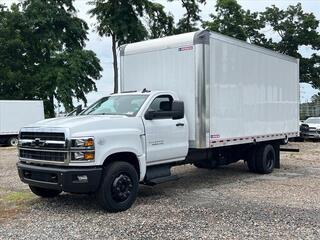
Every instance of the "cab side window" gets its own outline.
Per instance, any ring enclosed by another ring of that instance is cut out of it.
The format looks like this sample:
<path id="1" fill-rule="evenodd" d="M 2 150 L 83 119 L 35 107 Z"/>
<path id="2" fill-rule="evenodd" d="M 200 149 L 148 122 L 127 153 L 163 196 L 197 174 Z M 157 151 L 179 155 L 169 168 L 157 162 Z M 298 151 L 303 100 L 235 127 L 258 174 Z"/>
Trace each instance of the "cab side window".
<path id="1" fill-rule="evenodd" d="M 168 95 L 161 95 L 157 97 L 156 97 L 150 105 L 148 109 L 148 111 L 163 112 L 163 113 L 168 112 L 169 114 L 172 110 L 172 104 L 173 100 L 172 96 Z"/>

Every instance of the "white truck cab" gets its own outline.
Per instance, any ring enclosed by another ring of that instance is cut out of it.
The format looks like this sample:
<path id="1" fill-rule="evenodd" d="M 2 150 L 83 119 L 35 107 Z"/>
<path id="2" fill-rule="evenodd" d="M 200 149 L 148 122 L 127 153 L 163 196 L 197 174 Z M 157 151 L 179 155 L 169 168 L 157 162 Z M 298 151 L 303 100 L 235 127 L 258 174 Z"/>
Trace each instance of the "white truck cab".
<path id="1" fill-rule="evenodd" d="M 20 132 L 19 149 L 20 162 L 18 164 L 19 173 L 22 180 L 30 185 L 31 190 L 39 195 L 54 196 L 62 191 L 71 192 L 96 192 L 101 184 L 101 180 L 106 171 L 104 167 L 115 161 L 124 161 L 130 163 L 136 172 L 134 177 L 119 173 L 118 183 L 125 179 L 136 178 L 141 182 L 151 180 L 145 178 L 147 166 L 162 164 L 184 160 L 188 151 L 188 125 L 185 117 L 183 104 L 173 92 L 167 91 L 145 91 L 115 94 L 102 98 L 82 112 L 79 116 L 50 119 L 22 128 Z M 134 183 L 127 181 L 128 186 L 114 183 L 117 189 L 120 185 L 125 189 L 118 194 L 127 194 Z M 108 210 L 119 210 L 119 208 L 114 209 L 107 205 Z M 45 188 L 44 194 L 40 191 Z"/>
<path id="2" fill-rule="evenodd" d="M 125 45 L 120 48 L 120 86 L 121 92 L 102 98 L 82 112 L 79 116 L 44 120 L 21 129 L 19 136 L 19 161 L 17 165 L 21 180 L 29 185 L 32 192 L 43 197 L 55 197 L 63 191 L 74 193 L 96 193 L 103 208 L 113 212 L 127 210 L 134 202 L 137 195 L 139 183 L 152 185 L 174 179 L 170 171 L 172 166 L 191 163 L 197 167 L 210 169 L 242 160 L 246 162 L 251 172 L 267 174 L 280 167 L 280 145 L 299 135 L 299 60 L 222 35 L 205 31 L 184 34 Z"/>

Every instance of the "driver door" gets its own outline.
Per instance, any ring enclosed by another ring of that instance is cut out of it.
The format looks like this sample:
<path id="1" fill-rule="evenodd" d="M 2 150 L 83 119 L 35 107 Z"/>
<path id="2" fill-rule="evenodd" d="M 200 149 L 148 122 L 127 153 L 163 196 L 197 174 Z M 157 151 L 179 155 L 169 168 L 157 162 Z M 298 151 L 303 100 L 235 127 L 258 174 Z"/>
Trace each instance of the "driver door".
<path id="1" fill-rule="evenodd" d="M 147 165 L 168 162 L 173 161 L 184 160 L 187 154 L 188 150 L 188 129 L 187 122 L 185 118 L 173 120 L 170 116 L 170 112 L 172 112 L 172 107 L 173 97 L 170 95 L 161 95 L 156 97 L 150 105 L 147 111 L 153 111 L 162 113 L 162 117 L 155 117 L 154 119 L 150 120 L 143 119 L 144 123 L 146 136 L 147 156 Z M 167 112 L 169 114 L 164 114 Z"/>

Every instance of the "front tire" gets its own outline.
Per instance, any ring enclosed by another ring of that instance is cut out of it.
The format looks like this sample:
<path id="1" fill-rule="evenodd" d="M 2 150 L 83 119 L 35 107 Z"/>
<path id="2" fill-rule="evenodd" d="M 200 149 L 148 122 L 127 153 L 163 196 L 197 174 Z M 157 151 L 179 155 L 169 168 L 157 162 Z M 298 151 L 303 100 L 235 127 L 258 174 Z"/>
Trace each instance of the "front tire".
<path id="1" fill-rule="evenodd" d="M 101 185 L 97 193 L 97 197 L 100 204 L 106 211 L 111 212 L 117 212 L 124 211 L 130 208 L 135 201 L 137 196 L 138 190 L 138 175 L 136 169 L 130 164 L 126 162 L 112 162 L 105 168 L 104 175 Z"/>
<path id="2" fill-rule="evenodd" d="M 36 195 L 44 198 L 52 198 L 57 196 L 62 192 L 59 190 L 48 189 L 32 186 L 29 185 L 30 190 Z"/>

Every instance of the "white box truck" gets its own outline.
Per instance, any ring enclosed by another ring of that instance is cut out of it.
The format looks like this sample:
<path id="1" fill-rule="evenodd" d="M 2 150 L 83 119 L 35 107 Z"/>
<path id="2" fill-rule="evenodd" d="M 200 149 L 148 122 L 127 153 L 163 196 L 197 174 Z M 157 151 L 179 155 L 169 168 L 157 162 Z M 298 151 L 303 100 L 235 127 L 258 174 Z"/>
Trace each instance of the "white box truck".
<path id="1" fill-rule="evenodd" d="M 120 47 L 121 78 L 120 85 L 121 92 L 104 97 L 82 112 L 80 116 L 46 120 L 22 129 L 20 133 L 18 170 L 21 180 L 29 185 L 32 192 L 43 197 L 54 197 L 62 192 L 87 193 L 96 193 L 100 204 L 108 211 L 116 212 L 128 209 L 136 199 L 139 183 L 152 185 L 174 179 L 171 175 L 170 167 L 181 164 L 193 164 L 197 167 L 210 169 L 242 160 L 246 162 L 250 171 L 265 174 L 280 166 L 280 145 L 286 143 L 288 139 L 299 135 L 299 63 L 296 59 L 222 35 L 205 31 L 200 31 L 130 44 Z"/>
<path id="2" fill-rule="evenodd" d="M 12 146 L 17 145 L 18 141 L 18 135 L 20 128 L 21 128 L 32 123 L 34 123 L 44 119 L 44 114 L 43 101 L 14 100 L 0 100 L 0 144 L 8 144 Z"/>

